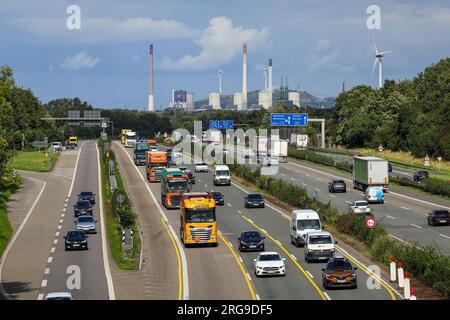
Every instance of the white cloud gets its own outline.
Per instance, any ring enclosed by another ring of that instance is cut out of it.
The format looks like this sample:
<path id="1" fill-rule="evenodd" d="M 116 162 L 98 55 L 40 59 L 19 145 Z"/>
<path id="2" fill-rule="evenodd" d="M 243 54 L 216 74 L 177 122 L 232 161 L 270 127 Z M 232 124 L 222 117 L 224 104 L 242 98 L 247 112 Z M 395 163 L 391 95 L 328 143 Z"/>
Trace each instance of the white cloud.
<path id="1" fill-rule="evenodd" d="M 67 57 L 64 61 L 61 66 L 62 68 L 67 70 L 74 71 L 80 70 L 85 68 L 90 69 L 96 66 L 100 60 L 99 58 L 93 58 L 89 56 L 88 56 L 86 52 L 81 52 L 77 54 L 76 55 Z"/>
<path id="2" fill-rule="evenodd" d="M 156 20 L 138 17 L 127 19 L 107 18 L 103 17 L 97 18 L 82 18 L 81 29 L 77 30 L 69 30 L 66 26 L 66 20 L 63 18 L 51 18 L 27 17 L 13 20 L 13 24 L 26 31 L 35 34 L 41 40 L 76 43 L 122 42 L 146 40 L 151 39 L 170 39 L 193 38 L 199 35 L 197 31 L 187 28 L 184 24 L 174 20 Z"/>
<path id="3" fill-rule="evenodd" d="M 177 60 L 173 60 L 169 57 L 165 57 L 159 67 L 166 70 L 203 70 L 230 62 L 233 58 L 241 52 L 243 43 L 247 41 L 249 50 L 262 47 L 267 43 L 269 31 L 267 27 L 260 30 L 254 29 L 245 29 L 241 27 L 234 27 L 231 20 L 223 16 L 221 17 L 215 17 L 210 20 L 208 28 L 202 31 L 200 36 L 195 39 L 195 43 L 201 47 L 200 53 L 196 55 L 185 55 Z"/>

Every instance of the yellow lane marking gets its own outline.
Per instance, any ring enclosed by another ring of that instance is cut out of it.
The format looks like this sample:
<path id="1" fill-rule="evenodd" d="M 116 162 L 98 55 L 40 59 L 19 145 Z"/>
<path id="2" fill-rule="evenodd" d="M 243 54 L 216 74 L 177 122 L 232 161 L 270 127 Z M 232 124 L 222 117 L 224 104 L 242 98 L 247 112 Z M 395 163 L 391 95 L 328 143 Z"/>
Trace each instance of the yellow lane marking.
<path id="1" fill-rule="evenodd" d="M 251 220 L 244 216 L 242 216 L 246 221 L 262 232 L 276 244 L 283 250 L 290 259 L 304 275 L 316 290 L 319 294 L 322 299 L 324 300 L 328 300 L 326 297 L 317 285 L 302 267 L 297 261 L 297 260 L 293 259 L 291 255 L 285 247 L 281 245 L 281 243 L 275 239 L 269 234 L 265 232 Z"/>
<path id="2" fill-rule="evenodd" d="M 161 220 L 165 227 L 168 234 L 175 249 L 177 257 L 178 267 L 178 300 L 182 300 L 182 287 L 183 289 L 182 280 L 182 270 L 180 253 L 177 245 L 166 223 L 162 217 Z"/>
<path id="3" fill-rule="evenodd" d="M 232 248 L 228 242 L 223 236 L 221 232 L 218 232 L 219 236 L 223 242 L 227 245 L 228 249 L 230 250 L 234 257 L 239 267 L 246 282 L 250 292 L 253 300 L 256 300 L 256 296 L 255 291 L 247 275 L 248 275 L 243 265 L 239 259 L 233 248 Z"/>

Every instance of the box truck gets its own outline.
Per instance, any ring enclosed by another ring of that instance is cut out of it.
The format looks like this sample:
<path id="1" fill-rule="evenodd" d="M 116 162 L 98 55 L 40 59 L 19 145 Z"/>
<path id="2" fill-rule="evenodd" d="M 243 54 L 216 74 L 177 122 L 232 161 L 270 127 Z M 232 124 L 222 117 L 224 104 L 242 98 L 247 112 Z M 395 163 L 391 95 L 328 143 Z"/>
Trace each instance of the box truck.
<path id="1" fill-rule="evenodd" d="M 278 157 L 280 162 L 287 162 L 288 152 L 288 142 L 285 140 L 274 140 L 272 141 L 272 145 L 271 156 L 273 156 Z"/>
<path id="2" fill-rule="evenodd" d="M 354 157 L 353 162 L 353 187 L 356 189 L 365 191 L 369 187 L 382 187 L 383 190 L 387 190 L 389 182 L 388 165 L 388 161 L 380 158 L 374 157 Z"/>

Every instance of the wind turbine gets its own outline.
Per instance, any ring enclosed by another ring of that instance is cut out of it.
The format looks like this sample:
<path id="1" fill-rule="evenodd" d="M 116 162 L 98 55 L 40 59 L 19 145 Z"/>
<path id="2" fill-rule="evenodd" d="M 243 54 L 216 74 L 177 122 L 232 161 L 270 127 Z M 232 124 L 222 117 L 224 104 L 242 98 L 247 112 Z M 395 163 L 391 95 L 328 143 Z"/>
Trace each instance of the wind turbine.
<path id="1" fill-rule="evenodd" d="M 221 96 L 222 90 L 222 76 L 223 72 L 219 67 L 218 71 L 217 76 L 219 79 L 219 93 Z"/>
<path id="2" fill-rule="evenodd" d="M 385 54 L 393 52 L 391 51 L 378 52 L 378 50 L 375 42 L 374 40 L 375 52 L 375 59 L 372 71 L 372 78 L 376 67 L 376 64 L 379 63 L 379 88 L 383 87 L 382 86 L 382 58 L 383 58 Z"/>
<path id="3" fill-rule="evenodd" d="M 267 79 L 268 73 L 268 69 L 266 68 L 264 68 L 264 90 L 267 90 L 268 88 L 268 82 L 267 84 L 268 77 Z"/>

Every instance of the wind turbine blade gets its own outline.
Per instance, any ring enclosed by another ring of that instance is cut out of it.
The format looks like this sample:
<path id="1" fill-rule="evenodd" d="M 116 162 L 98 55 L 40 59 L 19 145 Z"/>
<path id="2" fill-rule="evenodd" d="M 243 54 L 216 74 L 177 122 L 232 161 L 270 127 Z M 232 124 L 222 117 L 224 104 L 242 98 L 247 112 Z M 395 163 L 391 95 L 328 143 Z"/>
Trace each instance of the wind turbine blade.
<path id="1" fill-rule="evenodd" d="M 378 54 L 377 45 L 376 44 L 373 33 L 372 34 L 372 40 L 375 48 L 376 54 L 377 56 Z"/>
<path id="2" fill-rule="evenodd" d="M 384 51 L 386 52 L 381 52 L 378 54 L 383 55 L 387 53 L 391 53 L 393 51 Z"/>
<path id="3" fill-rule="evenodd" d="M 372 73 L 371 74 L 371 75 L 373 79 L 374 70 L 375 72 L 376 65 L 378 61 L 378 59 L 376 58 L 373 65 Z"/>

